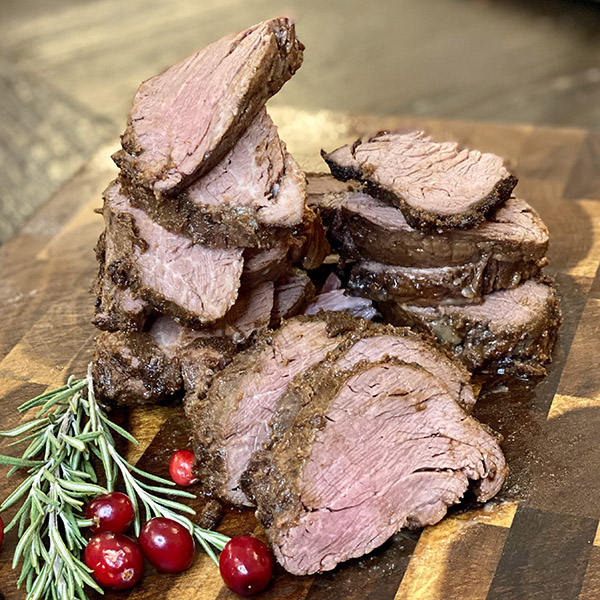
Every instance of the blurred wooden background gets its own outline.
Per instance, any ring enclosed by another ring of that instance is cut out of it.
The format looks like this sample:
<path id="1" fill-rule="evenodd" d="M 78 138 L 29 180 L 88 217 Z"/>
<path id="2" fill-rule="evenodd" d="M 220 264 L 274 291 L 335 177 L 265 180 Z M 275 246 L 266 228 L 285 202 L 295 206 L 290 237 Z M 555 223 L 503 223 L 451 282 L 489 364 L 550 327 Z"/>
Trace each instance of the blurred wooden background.
<path id="1" fill-rule="evenodd" d="M 87 161 L 100 144 L 116 138 L 123 128 L 132 96 L 140 82 L 199 48 L 232 31 L 242 29 L 265 18 L 286 14 L 295 18 L 299 37 L 307 47 L 303 68 L 271 103 L 309 110 L 320 109 L 499 122 L 575 126 L 596 129 L 600 121 L 600 3 L 550 0 L 368 0 L 84 0 L 0 0 L 0 243 L 5 241 Z"/>

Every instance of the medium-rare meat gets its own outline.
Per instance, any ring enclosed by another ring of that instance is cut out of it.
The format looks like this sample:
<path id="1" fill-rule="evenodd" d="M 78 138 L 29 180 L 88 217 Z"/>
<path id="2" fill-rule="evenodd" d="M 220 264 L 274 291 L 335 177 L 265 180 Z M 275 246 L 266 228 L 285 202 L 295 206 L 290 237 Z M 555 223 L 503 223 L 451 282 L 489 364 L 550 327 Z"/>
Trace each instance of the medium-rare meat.
<path id="1" fill-rule="evenodd" d="M 282 319 L 288 319 L 302 312 L 302 308 L 311 300 L 315 293 L 315 286 L 304 270 L 298 269 L 293 269 L 286 275 L 277 281 L 275 287 L 275 296 L 271 318 L 271 327 L 277 327 Z"/>
<path id="2" fill-rule="evenodd" d="M 344 340 L 343 333 L 356 326 L 352 318 L 335 316 L 328 321 L 306 317 L 297 317 L 286 322 L 277 331 L 265 333 L 247 350 L 237 355 L 233 364 L 225 369 L 214 381 L 205 397 L 186 397 L 185 406 L 186 413 L 191 420 L 194 432 L 195 470 L 206 491 L 235 504 L 244 505 L 249 503 L 239 487 L 239 479 L 246 467 L 251 453 L 267 441 L 270 432 L 269 423 L 281 396 L 294 376 L 322 360 Z"/>
<path id="3" fill-rule="evenodd" d="M 439 228 L 471 227 L 483 221 L 488 213 L 508 200 L 518 180 L 506 170 L 501 158 L 493 154 L 459 148 L 455 142 L 435 143 L 421 131 L 407 133 L 380 133 L 365 141 L 357 140 L 354 144 L 343 146 L 329 153 L 321 152 L 334 177 L 342 180 L 357 179 L 364 182 L 371 194 L 399 207 L 410 226 L 428 231 Z"/>
<path id="4" fill-rule="evenodd" d="M 372 261 L 360 261 L 352 266 L 347 286 L 352 293 L 377 301 L 406 303 L 416 305 L 433 306 L 441 304 L 470 304 L 483 302 L 484 296 L 498 290 L 515 288 L 523 280 L 540 275 L 540 266 L 536 263 L 525 263 L 518 265 L 502 262 L 484 260 L 459 266 L 419 268 L 390 265 Z"/>
<path id="5" fill-rule="evenodd" d="M 328 175 L 308 175 L 308 204 L 319 212 L 328 230 L 328 236 L 335 251 L 345 258 L 371 260 L 388 264 L 420 268 L 454 266 L 486 260 L 493 271 L 512 267 L 517 270 L 524 264 L 528 270 L 545 265 L 549 239 L 548 230 L 533 208 L 523 200 L 512 197 L 485 221 L 474 228 L 424 232 L 409 225 L 401 212 L 394 207 Z"/>
<path id="6" fill-rule="evenodd" d="M 335 359 L 335 365 L 339 368 L 347 370 L 352 368 L 361 361 L 377 362 L 389 357 L 420 365 L 442 380 L 455 400 L 466 410 L 470 410 L 475 403 L 475 397 L 470 382 L 471 376 L 464 366 L 446 351 L 440 348 L 431 337 L 425 337 L 405 328 L 401 328 L 375 323 L 371 323 L 350 334 L 350 340 L 345 347 L 341 347 L 339 354 Z"/>
<path id="7" fill-rule="evenodd" d="M 281 411 L 275 416 L 274 441 L 271 447 L 258 453 L 243 481 L 244 487 L 257 503 L 257 516 L 262 523 L 277 560 L 289 573 L 304 575 L 332 569 L 341 562 L 370 552 L 402 528 L 432 525 L 442 519 L 450 506 L 460 501 L 471 483 L 479 501 L 486 501 L 499 491 L 507 474 L 505 460 L 496 438 L 462 409 L 439 378 L 419 365 L 389 360 L 376 363 L 361 363 L 347 371 L 324 364 L 295 379 L 281 400 Z"/>
<path id="8" fill-rule="evenodd" d="M 422 365 L 444 380 L 453 398 L 466 407 L 472 406 L 475 400 L 469 382 L 470 376 L 467 371 L 429 341 L 405 328 L 378 325 L 340 313 L 324 313 L 316 317 L 297 317 L 283 323 L 279 330 L 262 338 L 258 343 L 236 356 L 231 364 L 217 377 L 203 401 L 186 402 L 186 412 L 193 422 L 197 474 L 209 492 L 234 504 L 246 505 L 251 504 L 239 486 L 240 479 L 248 465 L 253 453 L 268 441 L 270 433 L 269 421 L 278 412 L 280 399 L 295 376 L 328 357 L 330 361 L 338 361 L 340 366 L 349 367 L 366 360 L 379 360 L 390 356 Z"/>
<path id="9" fill-rule="evenodd" d="M 233 355 L 234 347 L 231 341 L 224 338 L 199 337 L 196 332 L 184 328 L 168 317 L 160 316 L 143 332 L 101 332 L 97 338 L 92 365 L 92 373 L 97 395 L 108 405 L 129 405 L 155 403 L 168 398 L 181 391 L 184 385 L 187 391 L 198 393 L 206 390 L 214 374 L 228 363 Z"/>
<path id="10" fill-rule="evenodd" d="M 263 108 L 234 146 L 214 168 L 176 195 L 168 197 L 157 195 L 137 184 L 126 176 L 122 177 L 123 186 L 133 205 L 145 211 L 158 223 L 173 233 L 183 235 L 195 242 L 217 247 L 236 247 L 272 245 L 302 223 L 305 200 L 305 176 L 278 136 L 277 128 Z"/>
<path id="11" fill-rule="evenodd" d="M 135 96 L 122 142 L 123 149 L 115 158 L 118 165 L 140 186 L 148 188 L 157 194 L 173 194 L 213 168 L 235 144 L 270 97 L 276 93 L 302 64 L 303 45 L 296 39 L 294 25 L 285 17 L 262 22 L 241 33 L 228 36 L 210 45 L 168 69 L 163 73 L 142 83 Z"/>
<path id="12" fill-rule="evenodd" d="M 441 344 L 445 347 L 471 371 L 509 373 L 524 375 L 544 375 L 546 371 L 543 365 L 551 359 L 551 355 L 561 321 L 559 302 L 554 288 L 547 283 L 529 279 L 514 289 L 495 292 L 485 297 L 484 302 L 480 305 L 425 307 L 393 303 L 380 303 L 380 308 L 386 319 L 398 325 L 407 325 L 436 336 Z"/>
<path id="13" fill-rule="evenodd" d="M 204 337 L 211 337 L 216 336 L 229 338 L 236 344 L 244 344 L 253 333 L 267 327 L 270 323 L 275 301 L 274 295 L 275 283 L 267 281 L 241 291 L 237 301 L 227 314 L 221 319 L 213 324 L 197 330 L 197 334 Z"/>
<path id="14" fill-rule="evenodd" d="M 254 284 L 266 281 L 274 281 L 283 276 L 291 269 L 290 251 L 290 247 L 286 242 L 270 248 L 264 249 L 249 248 L 244 251 L 244 267 L 242 275 L 242 285 L 250 283 Z"/>
<path id="15" fill-rule="evenodd" d="M 370 299 L 349 295 L 346 289 L 336 289 L 331 291 L 319 294 L 312 300 L 304 310 L 304 314 L 311 315 L 315 315 L 323 311 L 346 312 L 355 317 L 361 317 L 365 319 L 372 319 L 377 315 L 377 311 L 373 305 Z"/>
<path id="16" fill-rule="evenodd" d="M 160 311 L 195 326 L 213 322 L 223 317 L 236 301 L 243 267 L 242 249 L 218 249 L 194 244 L 187 238 L 170 233 L 154 222 L 142 211 L 131 206 L 126 196 L 121 193 L 119 183 L 115 180 L 104 193 L 104 214 L 108 237 L 113 245 L 112 260 L 106 260 L 105 271 L 119 287 L 131 289 L 135 296 L 147 301 Z"/>

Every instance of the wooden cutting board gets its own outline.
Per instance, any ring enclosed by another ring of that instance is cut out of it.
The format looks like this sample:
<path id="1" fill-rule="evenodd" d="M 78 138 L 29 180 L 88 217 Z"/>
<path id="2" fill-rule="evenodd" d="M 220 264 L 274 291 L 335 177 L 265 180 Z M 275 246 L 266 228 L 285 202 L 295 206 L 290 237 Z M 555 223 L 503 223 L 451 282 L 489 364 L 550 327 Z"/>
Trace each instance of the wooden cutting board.
<path id="1" fill-rule="evenodd" d="M 438 139 L 455 139 L 465 145 L 505 156 L 520 179 L 516 192 L 538 210 L 551 232 L 548 274 L 555 277 L 562 303 L 564 322 L 549 374 L 537 387 L 529 382 L 509 380 L 484 383 L 475 415 L 503 434 L 511 475 L 499 499 L 481 507 L 473 504 L 452 511 L 439 525 L 418 532 L 402 533 L 364 559 L 351 561 L 328 574 L 298 579 L 279 570 L 263 599 L 476 600 L 570 599 L 591 600 L 600 598 L 600 376 L 600 135 L 584 131 L 440 121 L 426 121 L 281 109 L 272 111 L 283 138 L 306 170 L 325 170 L 319 155 L 320 147 L 330 149 L 373 130 L 422 127 Z M 0 421 L 5 429 L 20 422 L 15 408 L 24 400 L 64 381 L 68 374 L 83 376 L 91 356 L 95 331 L 91 324 L 94 300 L 88 291 L 96 269 L 92 249 L 103 224 L 93 209 L 100 206 L 101 192 L 117 171 L 109 159 L 113 147 L 102 147 L 89 163 L 35 215 L 22 231 L 0 249 Z M 158 473 L 165 473 L 170 452 L 187 442 L 180 409 L 163 406 L 132 410 L 119 416 L 141 442 L 140 447 L 129 449 L 129 457 Z M 131 591 L 105 597 L 134 599 L 221 600 L 235 597 L 222 584 L 219 573 L 207 557 L 199 552 L 191 570 L 178 576 L 157 575 L 149 566 L 142 583 Z M 17 536 L 10 531 L 0 552 L 0 591 L 8 600 L 26 596 L 15 589 L 16 573 L 9 568 Z M 250 511 L 226 511 L 219 529 L 227 534 L 262 533 Z M 0 495 L 4 498 L 15 483 L 1 478 Z M 3 441 L 0 452 L 8 451 Z"/>

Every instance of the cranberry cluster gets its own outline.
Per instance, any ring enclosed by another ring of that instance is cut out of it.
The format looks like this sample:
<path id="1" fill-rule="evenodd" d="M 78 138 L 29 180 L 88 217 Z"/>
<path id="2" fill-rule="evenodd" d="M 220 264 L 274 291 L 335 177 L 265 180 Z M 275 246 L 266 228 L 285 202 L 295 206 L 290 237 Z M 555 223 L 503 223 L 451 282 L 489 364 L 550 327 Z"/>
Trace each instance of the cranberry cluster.
<path id="1" fill-rule="evenodd" d="M 122 590 L 134 586 L 142 577 L 144 556 L 159 571 L 173 573 L 184 571 L 192 565 L 195 547 L 193 539 L 187 528 L 172 519 L 157 517 L 149 520 L 142 528 L 138 543 L 124 534 L 134 520 L 135 510 L 130 498 L 120 492 L 113 492 L 94 499 L 86 508 L 86 518 L 93 522 L 90 529 L 94 535 L 89 541 L 84 553 L 84 561 L 91 570 L 95 580 L 104 588 Z M 230 539 L 221 554 L 219 564 L 221 574 L 226 585 L 240 596 L 247 596 L 265 589 L 272 577 L 273 565 L 272 556 L 266 545 L 255 538 L 246 535 Z M 187 450 L 181 450 L 174 453 L 170 462 L 171 478 L 180 485 L 189 486 L 197 481 L 192 472 L 193 454 Z M 2 526 L 0 518 L 0 544 L 2 539 Z"/>

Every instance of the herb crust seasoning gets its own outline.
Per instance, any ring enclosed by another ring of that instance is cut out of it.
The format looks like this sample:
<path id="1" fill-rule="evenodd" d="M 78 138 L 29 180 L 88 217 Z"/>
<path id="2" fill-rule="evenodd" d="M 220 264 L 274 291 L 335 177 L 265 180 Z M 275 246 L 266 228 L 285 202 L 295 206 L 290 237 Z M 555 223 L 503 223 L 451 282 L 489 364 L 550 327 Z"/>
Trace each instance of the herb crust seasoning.
<path id="1" fill-rule="evenodd" d="M 141 512 L 148 519 L 155 516 L 166 517 L 183 525 L 218 565 L 214 549 L 221 551 L 230 538 L 193 523 L 185 514 L 194 515 L 193 509 L 168 497 L 194 498 L 193 494 L 173 487 L 175 483 L 140 470 L 128 462 L 116 449 L 113 432 L 136 444 L 134 437 L 109 419 L 95 398 L 90 368 L 87 377 L 79 380 L 70 377 L 66 385 L 25 402 L 19 409 L 20 414 L 39 408 L 32 420 L 9 431 L 0 431 L 0 437 L 15 438 L 11 445 L 29 442 L 20 458 L 0 454 L 0 464 L 10 465 L 9 475 L 21 469 L 27 473 L 26 477 L 0 506 L 0 512 L 21 504 L 6 528 L 6 532 L 17 527 L 19 539 L 13 559 L 13 569 L 21 562 L 21 571 L 17 587 L 26 586 L 27 600 L 76 598 L 87 600 L 86 586 L 102 593 L 101 589 L 91 576 L 91 570 L 81 561 L 81 554 L 87 543 L 82 531 L 92 523 L 85 519 L 82 509 L 94 497 L 112 491 L 120 478 L 136 510 L 134 533 L 139 536 Z M 106 480 L 105 487 L 98 483 Z M 99 473 L 94 467 L 100 465 Z"/>

